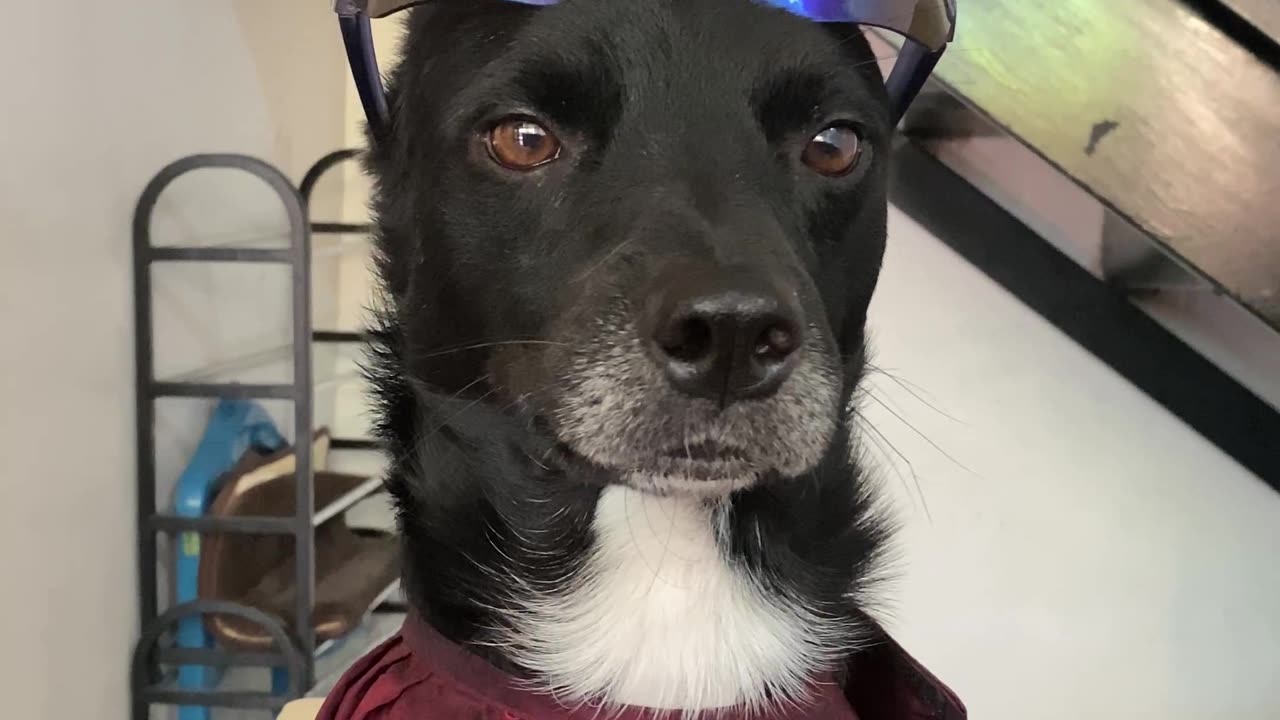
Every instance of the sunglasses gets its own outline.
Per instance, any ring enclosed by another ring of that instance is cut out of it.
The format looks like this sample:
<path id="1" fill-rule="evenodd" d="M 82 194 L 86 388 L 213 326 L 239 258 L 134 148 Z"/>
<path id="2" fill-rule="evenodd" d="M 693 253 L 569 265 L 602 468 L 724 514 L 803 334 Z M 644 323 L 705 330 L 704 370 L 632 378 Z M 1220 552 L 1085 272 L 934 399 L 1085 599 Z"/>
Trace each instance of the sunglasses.
<path id="1" fill-rule="evenodd" d="M 900 120 L 935 68 L 947 45 L 954 37 L 956 17 L 956 0 L 758 0 L 764 4 L 776 7 L 817 22 L 851 23 L 883 29 L 902 35 L 906 40 L 886 81 L 894 122 Z M 349 62 L 366 117 L 375 136 L 379 136 L 387 124 L 388 110 L 370 28 L 370 19 L 385 17 L 428 0 L 334 0 Z M 540 6 L 556 4 L 559 0 L 507 0 L 525 5 Z"/>

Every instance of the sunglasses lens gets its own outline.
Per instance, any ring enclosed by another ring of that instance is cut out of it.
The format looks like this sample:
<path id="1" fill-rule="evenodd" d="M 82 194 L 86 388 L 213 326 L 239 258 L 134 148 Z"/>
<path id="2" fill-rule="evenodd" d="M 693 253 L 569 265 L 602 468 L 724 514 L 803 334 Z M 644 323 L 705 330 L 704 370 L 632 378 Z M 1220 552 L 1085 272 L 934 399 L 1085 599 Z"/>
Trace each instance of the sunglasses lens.
<path id="1" fill-rule="evenodd" d="M 956 0 L 758 0 L 818 22 L 848 22 L 878 27 L 898 33 L 912 39 L 932 51 L 937 51 L 953 37 Z M 420 3 L 426 0 L 354 0 L 354 5 L 370 17 L 381 18 Z M 555 5 L 557 0 L 509 0 L 528 5 Z"/>
<path id="2" fill-rule="evenodd" d="M 953 36 L 956 0 L 764 0 L 769 4 L 819 22 L 847 22 L 883 28 L 905 36 L 934 51 L 945 45 Z"/>

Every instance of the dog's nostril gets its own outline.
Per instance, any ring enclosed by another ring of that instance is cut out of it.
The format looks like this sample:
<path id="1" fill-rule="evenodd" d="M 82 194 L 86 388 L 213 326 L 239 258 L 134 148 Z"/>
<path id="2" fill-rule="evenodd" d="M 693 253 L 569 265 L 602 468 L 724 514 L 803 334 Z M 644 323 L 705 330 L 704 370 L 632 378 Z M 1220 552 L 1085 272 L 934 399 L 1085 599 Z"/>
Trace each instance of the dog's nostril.
<path id="1" fill-rule="evenodd" d="M 714 332 L 710 322 L 705 318 L 694 316 L 678 320 L 670 325 L 663 337 L 659 338 L 659 343 L 663 351 L 673 359 L 684 362 L 696 362 L 705 358 L 712 350 Z"/>
<path id="2" fill-rule="evenodd" d="M 764 362 L 776 362 L 784 359 L 798 348 L 799 344 L 796 334 L 789 328 L 781 323 L 775 323 L 766 328 L 761 334 L 754 349 L 754 353 L 758 360 Z"/>
<path id="3" fill-rule="evenodd" d="M 799 364 L 806 324 L 797 294 L 779 279 L 768 274 L 735 268 L 714 267 L 696 272 L 686 269 L 657 277 L 654 291 L 640 318 L 641 333 L 648 332 L 650 352 L 674 389 L 690 396 L 716 400 L 723 406 L 744 399 L 765 397 L 777 391 Z"/>

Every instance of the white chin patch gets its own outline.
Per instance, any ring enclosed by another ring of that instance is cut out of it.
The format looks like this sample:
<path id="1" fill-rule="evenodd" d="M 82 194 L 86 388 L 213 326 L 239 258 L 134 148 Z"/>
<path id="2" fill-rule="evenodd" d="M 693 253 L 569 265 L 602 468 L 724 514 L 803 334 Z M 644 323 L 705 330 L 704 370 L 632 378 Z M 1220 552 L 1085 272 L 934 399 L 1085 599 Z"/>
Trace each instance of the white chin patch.
<path id="1" fill-rule="evenodd" d="M 718 526 L 716 503 L 681 494 L 661 495 L 616 485 L 602 491 L 594 519 L 595 543 L 583 572 L 563 591 L 541 596 L 515 614 L 516 626 L 501 640 L 516 661 L 538 674 L 538 685 L 567 703 L 599 703 L 685 711 L 686 718 L 711 709 L 738 706 L 763 709 L 771 702 L 804 702 L 813 677 L 827 670 L 848 648 L 852 628 L 838 620 L 817 617 L 792 599 L 771 594 L 744 568 L 728 562 L 720 547 L 727 528 Z"/>

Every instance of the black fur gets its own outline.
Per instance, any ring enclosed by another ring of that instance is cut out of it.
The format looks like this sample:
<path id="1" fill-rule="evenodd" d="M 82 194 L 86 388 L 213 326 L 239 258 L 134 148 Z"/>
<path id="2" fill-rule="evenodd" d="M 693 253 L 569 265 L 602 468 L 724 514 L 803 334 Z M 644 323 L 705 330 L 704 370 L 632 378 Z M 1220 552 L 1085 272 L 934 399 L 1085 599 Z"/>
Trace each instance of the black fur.
<path id="1" fill-rule="evenodd" d="M 389 80 L 392 129 L 370 152 L 384 300 L 369 370 L 380 401 L 380 431 L 394 459 L 387 481 L 397 502 L 405 545 L 405 583 L 412 602 L 447 638 L 481 648 L 490 629 L 502 625 L 526 588 L 559 588 L 580 565 L 592 541 L 590 524 L 601 487 L 617 479 L 618 468 L 598 467 L 559 443 L 554 417 L 570 352 L 548 343 L 575 344 L 578 330 L 608 310 L 663 258 L 688 252 L 709 232 L 705 254 L 719 258 L 744 254 L 790 268 L 804 289 L 808 313 L 830 330 L 832 362 L 841 368 L 841 398 L 849 398 L 864 371 L 864 323 L 885 246 L 888 107 L 874 58 L 858 29 L 819 25 L 743 0 L 573 0 L 538 10 L 500 1 L 441 1 L 412 11 L 403 61 Z M 732 496 L 730 553 L 821 614 L 856 618 L 884 531 L 871 512 L 867 489 L 841 431 L 818 466 L 799 479 L 776 478 Z M 566 142 L 568 157 L 531 177 L 512 177 L 490 164 L 478 139 L 486 125 L 511 112 L 532 114 L 551 123 Z M 797 165 L 798 147 L 834 117 L 857 124 L 867 149 L 860 168 L 846 178 L 822 178 Z M 655 227 L 612 255 L 632 226 Z"/>

